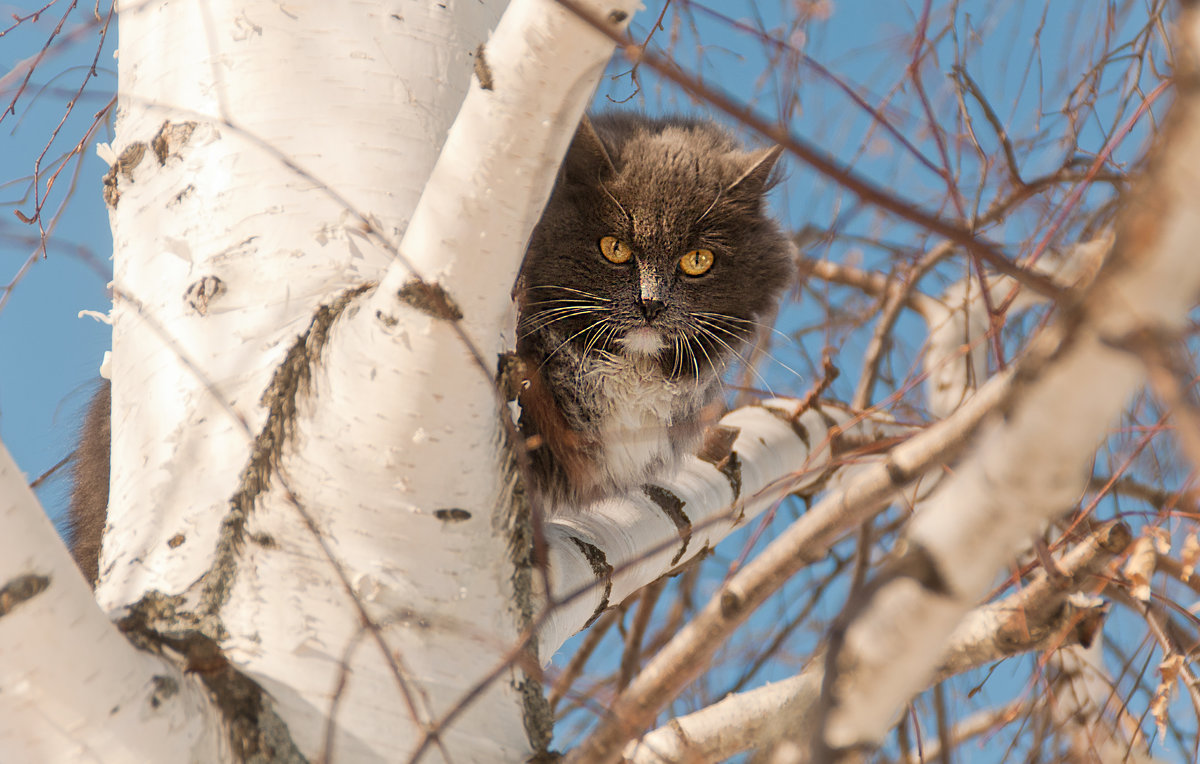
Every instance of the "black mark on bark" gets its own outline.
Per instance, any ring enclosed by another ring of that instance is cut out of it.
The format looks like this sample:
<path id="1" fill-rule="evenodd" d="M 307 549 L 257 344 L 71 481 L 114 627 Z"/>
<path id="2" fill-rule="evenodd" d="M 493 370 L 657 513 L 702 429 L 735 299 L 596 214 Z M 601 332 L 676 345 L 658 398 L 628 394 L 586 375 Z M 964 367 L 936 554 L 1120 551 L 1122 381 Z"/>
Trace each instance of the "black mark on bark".
<path id="1" fill-rule="evenodd" d="M 494 83 L 491 71 L 486 59 L 485 46 L 482 42 L 478 47 L 475 54 L 474 72 L 479 82 L 481 89 L 489 91 L 494 90 Z"/>
<path id="2" fill-rule="evenodd" d="M 18 605 L 31 599 L 48 589 L 51 580 L 49 576 L 33 574 L 25 574 L 9 580 L 0 590 L 0 617 L 7 615 Z"/>
<path id="3" fill-rule="evenodd" d="M 401 301 L 435 318 L 451 321 L 457 321 L 463 319 L 463 314 L 455 302 L 439 284 L 433 283 L 428 283 L 413 279 L 404 285 L 398 292 L 398 296 Z"/>
<path id="4" fill-rule="evenodd" d="M 585 624 L 584 627 L 590 626 L 609 606 L 609 599 L 612 587 L 612 578 L 613 567 L 607 562 L 605 553 L 594 545 L 571 536 L 571 540 L 577 546 L 588 561 L 595 577 L 604 583 L 604 590 L 600 602 L 592 615 Z"/>
<path id="5" fill-rule="evenodd" d="M 665 515 L 675 524 L 681 540 L 681 547 L 672 560 L 670 565 L 675 566 L 686 552 L 692 536 L 692 524 L 689 517 L 682 511 L 686 503 L 669 490 L 655 485 L 648 484 L 642 486 L 643 492 L 658 505 Z"/>

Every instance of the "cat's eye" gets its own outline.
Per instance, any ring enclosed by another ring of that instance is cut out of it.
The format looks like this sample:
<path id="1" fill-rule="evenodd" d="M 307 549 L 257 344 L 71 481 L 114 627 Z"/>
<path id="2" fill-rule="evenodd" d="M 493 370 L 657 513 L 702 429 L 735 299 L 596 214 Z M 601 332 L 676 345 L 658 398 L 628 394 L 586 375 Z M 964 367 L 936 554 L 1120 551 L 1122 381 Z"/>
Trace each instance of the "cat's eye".
<path id="1" fill-rule="evenodd" d="M 714 260 L 714 255 L 710 250 L 704 249 L 696 249 L 689 252 L 682 257 L 680 261 L 680 266 L 684 273 L 691 276 L 698 276 L 704 274 L 712 267 Z"/>
<path id="2" fill-rule="evenodd" d="M 618 264 L 625 263 L 631 259 L 633 252 L 630 246 L 616 238 L 611 236 L 606 236 L 600 239 L 599 244 L 600 249 L 604 257 L 611 262 Z"/>

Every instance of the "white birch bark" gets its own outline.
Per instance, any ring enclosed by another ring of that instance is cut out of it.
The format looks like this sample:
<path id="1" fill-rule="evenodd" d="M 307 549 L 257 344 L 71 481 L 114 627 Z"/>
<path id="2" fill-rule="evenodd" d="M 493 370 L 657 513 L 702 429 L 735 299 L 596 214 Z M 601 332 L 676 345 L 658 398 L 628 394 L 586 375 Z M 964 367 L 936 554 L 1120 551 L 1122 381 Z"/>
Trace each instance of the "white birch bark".
<path id="1" fill-rule="evenodd" d="M 1200 159 L 1200 124 L 1192 60 L 1182 55 L 1178 99 L 1144 184 L 1128 201 L 1112 256 L 1079 307 L 1038 338 L 1018 367 L 1019 387 L 1005 418 L 985 428 L 974 450 L 914 520 L 909 536 L 909 553 L 857 608 L 839 649 L 830 655 L 838 675 L 826 700 L 830 706 L 818 755 L 842 756 L 879 742 L 905 701 L 927 680 L 943 640 L 1017 548 L 1078 498 L 1092 454 L 1129 395 L 1143 382 L 1144 368 L 1122 345 L 1136 342 L 1140 332 L 1169 334 L 1179 328 L 1200 294 L 1200 262 L 1193 250 L 1200 228 L 1194 206 L 1200 190 L 1193 168 Z M 1180 40 L 1193 51 L 1200 39 L 1196 13 L 1189 11 L 1180 15 Z"/>
<path id="2" fill-rule="evenodd" d="M 216 542 L 220 518 L 266 413 L 257 401 L 294 337 L 306 329 L 316 307 L 344 289 L 377 278 L 393 257 L 363 231 L 363 216 L 389 241 L 404 229 L 471 76 L 472 55 L 503 7 L 470 3 L 397 9 L 324 3 L 235 5 L 171 2 L 159 5 L 125 3 L 120 12 L 117 202 L 111 213 L 114 236 L 114 438 L 110 520 L 122 533 L 106 541 L 103 568 L 114 571 L 100 585 L 100 599 L 111 607 L 135 600 L 151 581 L 165 591 L 180 591 L 204 573 Z M 178 532 L 184 541 L 172 547 L 161 542 Z"/>
<path id="3" fill-rule="evenodd" d="M 113 763 L 182 760 L 217 761 L 229 750 L 226 742 L 217 732 L 218 715 L 198 677 L 184 674 L 174 663 L 135 648 L 98 608 L 87 585 L 7 450 L 0 444 L 0 597 L 0 724 L 0 747 L 7 762 L 98 762 Z"/>
<path id="4" fill-rule="evenodd" d="M 813 495 L 825 484 L 840 465 L 836 453 L 849 442 L 869 442 L 908 433 L 908 429 L 882 417 L 859 421 L 846 409 L 821 404 L 807 408 L 798 400 L 775 399 L 729 412 L 718 424 L 736 436 L 725 459 L 714 462 L 690 456 L 674 474 L 651 481 L 646 488 L 550 518 L 546 530 L 550 592 L 548 611 L 539 630 L 539 642 L 550 652 L 609 607 L 616 606 L 639 589 L 708 550 L 790 494 Z"/>
<path id="5" fill-rule="evenodd" d="M 106 540 L 98 598 L 107 609 L 147 616 L 147 634 L 180 646 L 218 646 L 234 667 L 265 689 L 264 710 L 279 715 L 298 751 L 313 759 L 328 743 L 325 721 L 335 716 L 334 755 L 351 761 L 431 750 L 446 760 L 517 761 L 532 752 L 520 671 L 506 666 L 529 613 L 515 589 L 497 441 L 492 375 L 509 309 L 507 292 L 568 140 L 612 43 L 548 0 L 515 0 L 478 64 L 473 57 L 504 2 L 385 6 L 131 4 L 122 11 L 121 105 L 112 202 L 116 246 L 112 526 L 121 529 Z M 539 634 L 551 648 L 598 612 L 717 540 L 746 516 L 729 517 L 726 507 L 757 513 L 785 492 L 826 477 L 828 420 L 810 411 L 810 443 L 765 408 L 730 413 L 726 423 L 739 428 L 740 494 L 726 472 L 695 461 L 660 486 L 700 514 L 688 516 L 688 532 L 653 502 L 614 500 L 590 514 L 557 519 L 550 529 L 551 601 L 583 591 L 553 612 Z M 211 706 L 184 711 L 193 759 L 213 757 Z M 624 0 L 593 6 L 601 22 L 620 30 L 638 3 Z M 478 76 L 427 186 L 432 159 L 475 67 Z M 612 575 L 598 588 L 595 560 L 580 551 L 581 541 L 611 551 Z M 201 705 L 199 684 L 190 678 L 180 701 Z"/>

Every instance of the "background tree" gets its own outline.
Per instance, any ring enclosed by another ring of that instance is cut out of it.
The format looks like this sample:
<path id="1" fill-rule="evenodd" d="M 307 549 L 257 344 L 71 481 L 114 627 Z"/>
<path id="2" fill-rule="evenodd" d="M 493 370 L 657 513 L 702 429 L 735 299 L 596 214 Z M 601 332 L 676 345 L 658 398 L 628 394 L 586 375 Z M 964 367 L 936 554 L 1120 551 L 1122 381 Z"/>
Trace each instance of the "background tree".
<path id="1" fill-rule="evenodd" d="M 711 6 L 679 0 L 646 8 L 624 37 L 620 13 L 592 19 L 624 47 L 601 96 L 661 108 L 693 101 L 787 147 L 797 159 L 780 195 L 801 249 L 802 281 L 762 359 L 735 392 L 741 403 L 790 393 L 796 400 L 731 415 L 711 471 L 669 483 L 687 502 L 687 529 L 666 523 L 653 505 L 556 519 L 544 529 L 552 608 L 527 612 L 544 657 L 567 635 L 599 616 L 551 668 L 549 700 L 561 717 L 554 746 L 587 761 L 608 759 L 641 730 L 673 719 L 628 756 L 716 759 L 754 746 L 840 755 L 842 747 L 883 741 L 880 757 L 1002 759 L 1188 759 L 1196 749 L 1196 699 L 1188 661 L 1197 628 L 1187 609 L 1196 553 L 1191 450 L 1191 309 L 1197 289 L 1186 246 L 1189 154 L 1189 18 L 1165 3 L 939 4 L 863 8 L 822 2 Z M 432 545 L 464 564 L 484 559 L 457 510 L 478 521 L 495 482 L 492 439 L 466 436 L 456 409 L 440 429 L 424 388 L 491 412 L 491 386 L 462 349 L 461 330 L 486 360 L 503 345 L 492 328 L 507 297 L 496 256 L 471 259 L 475 274 L 456 270 L 453 258 L 520 247 L 554 163 L 529 150 L 531 179 L 485 157 L 515 134 L 559 156 L 587 87 L 565 108 L 539 78 L 533 55 L 473 54 L 494 19 L 451 3 L 446 9 L 375 9 L 357 22 L 342 9 L 296 14 L 315 31 L 300 35 L 291 16 L 211 11 L 164 26 L 186 36 L 170 45 L 176 80 L 151 80 L 138 137 L 115 140 L 117 249 L 158 229 L 160 240 L 117 267 L 117 300 L 146 334 L 123 350 L 118 318 L 114 375 L 130 409 L 116 444 L 119 536 L 98 598 L 109 609 L 140 603 L 124 630 L 188 656 L 182 693 L 156 686 L 162 667 L 143 666 L 142 700 L 177 710 L 244 693 L 243 671 L 269 692 L 242 744 L 263 746 L 275 710 L 304 754 L 358 759 L 411 723 L 413 757 L 515 756 L 528 741 L 513 720 L 529 709 L 507 690 L 538 665 L 515 650 L 522 616 L 509 617 L 510 636 L 476 616 L 512 599 L 507 576 L 450 570 L 424 556 Z M 1 231 L 36 257 L 59 248 L 54 211 L 90 133 L 81 128 L 32 166 L 19 220 Z M 15 106 L 53 104 L 48 64 L 67 40 L 94 45 L 102 21 L 53 36 L 20 13 L 7 36 L 33 48 L 3 80 Z M 460 124 L 425 196 L 483 188 L 485 201 L 409 213 L 456 108 L 416 110 L 474 72 L 486 110 Z M 421 287 L 425 315 L 409 316 L 392 305 L 353 306 L 439 281 L 453 298 L 470 290 L 471 275 L 492 280 L 457 321 Z M 267 437 L 292 443 L 279 459 L 264 449 L 273 491 L 243 517 L 235 504 Z M 37 272 L 70 259 L 68 247 L 44 261 L 21 258 L 4 293 L 6 330 Z M 448 33 L 423 54 L 380 39 L 441 15 Z M 405 548 L 395 535 L 397 512 L 434 521 L 436 543 Z M 122 16 L 122 67 L 137 56 L 137 26 L 162 17 L 136 5 Z M 261 215 L 283 208 L 307 217 L 267 247 Z M 414 470 L 406 449 L 452 429 L 463 441 L 424 447 L 435 471 Z M 397 76 L 399 49 L 458 76 Z M 506 122 L 501 103 L 524 83 L 545 99 Z M 446 350 L 404 366 L 391 338 L 400 337 Z M 1161 131 L 1161 158 L 1134 189 L 1129 172 Z M 41 666 L 70 651 L 82 632 L 56 625 L 66 645 L 43 641 Z M 148 221 L 130 198 L 163 208 L 176 198 L 194 211 Z M 421 475 L 466 493 L 413 501 Z M 482 700 L 445 681 L 445 674 L 488 677 Z M 317 89 L 336 70 L 353 82 L 293 101 L 299 82 Z M 390 409 L 400 422 L 361 430 L 367 406 Z M 302 56 L 264 51 L 268 39 L 307 41 Z M 346 292 L 389 269 L 393 280 L 366 296 Z M 294 399 L 298 415 L 256 404 L 265 389 L 269 400 Z M 1147 370 L 1152 386 L 1113 417 Z M 231 195 L 233 174 L 247 173 L 248 202 Z M 581 538 L 605 556 L 606 571 L 570 540 Z M 393 667 L 371 643 L 378 635 L 401 657 Z M 376 558 L 402 561 L 420 574 L 372 564 Z M 250 585 L 221 560 L 259 572 Z M 91 612 L 78 591 L 65 613 Z M 280 134 L 261 135 L 257 120 L 286 126 Z M 213 225 L 224 203 L 233 208 L 228 226 Z M 1183 104 L 1161 130 L 1171 95 Z M 371 378 L 390 364 L 408 376 Z M 461 592 L 463 611 L 442 607 Z M 555 78 L 570 67 L 554 53 Z M 225 723 L 247 718 L 223 706 Z M 487 743 L 456 737 L 468 727 Z M 67 679 L 87 667 L 62 663 Z"/>

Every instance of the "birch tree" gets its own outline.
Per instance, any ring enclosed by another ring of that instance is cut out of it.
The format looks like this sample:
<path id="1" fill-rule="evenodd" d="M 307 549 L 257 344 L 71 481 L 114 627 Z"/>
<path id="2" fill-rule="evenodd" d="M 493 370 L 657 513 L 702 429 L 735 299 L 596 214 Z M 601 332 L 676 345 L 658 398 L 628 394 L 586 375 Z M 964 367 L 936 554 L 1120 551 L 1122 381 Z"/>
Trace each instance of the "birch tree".
<path id="1" fill-rule="evenodd" d="M 1194 745 L 1200 706 L 1188 658 L 1198 638 L 1184 589 L 1195 585 L 1193 331 L 1200 274 L 1193 256 L 1196 19 L 1159 2 L 1079 16 L 1080 51 L 1049 5 L 1010 53 L 1039 75 L 1037 119 L 1020 119 L 1031 74 L 1009 110 L 984 71 L 1011 11 L 916 3 L 882 80 L 865 85 L 819 56 L 821 30 L 847 8 L 826 2 L 716 6 L 584 0 L 346 4 L 195 4 L 120 3 L 116 122 L 103 189 L 113 231 L 112 488 L 99 585 L 89 592 L 9 453 L 0 450 L 0 748 L 20 761 L 528 761 L 712 761 L 751 751 L 761 761 L 919 760 L 961 752 L 982 734 L 1005 740 L 1015 758 L 1164 761 Z M 566 147 L 615 49 L 607 95 L 651 101 L 657 87 L 790 152 L 794 170 L 780 194 L 802 196 L 812 178 L 829 198 L 795 221 L 799 290 L 731 385 L 731 404 L 694 458 L 633 494 L 548 514 L 525 494 L 502 354 L 512 346 L 510 288 Z M 99 123 L 60 162 L 35 163 L 30 197 L 18 211 L 37 255 L 54 249 L 53 186 Z M 1 81 L 17 105 L 59 39 L 112 31 L 98 7 L 94 23 L 55 32 Z M 835 127 L 810 133 L 819 98 L 804 82 L 818 81 L 861 121 L 844 142 Z M 705 75 L 738 57 L 762 69 L 755 81 Z M 1071 51 L 1053 77 L 1041 53 L 1057 43 Z M 30 258 L 0 297 L 0 308 L 37 262 Z M 957 714 L 981 689 L 991 703 Z M 52 4 L 12 25 L 27 30 Z"/>

